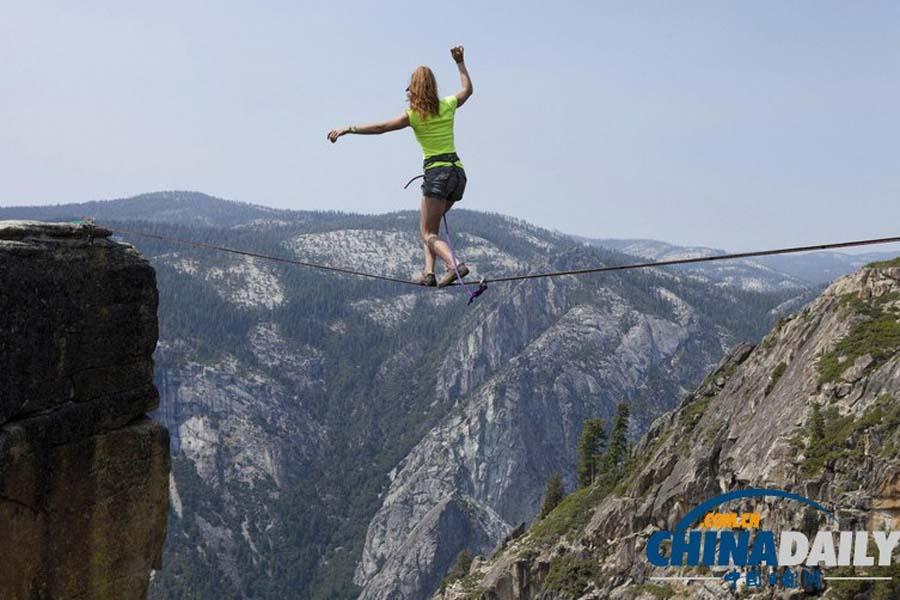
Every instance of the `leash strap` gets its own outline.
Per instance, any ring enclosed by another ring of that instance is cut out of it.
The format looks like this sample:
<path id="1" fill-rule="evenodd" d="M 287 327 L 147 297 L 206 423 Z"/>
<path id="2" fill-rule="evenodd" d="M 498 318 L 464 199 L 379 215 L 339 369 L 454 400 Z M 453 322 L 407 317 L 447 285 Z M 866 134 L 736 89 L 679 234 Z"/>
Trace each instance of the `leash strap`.
<path id="1" fill-rule="evenodd" d="M 404 189 L 407 189 L 411 183 L 412 184 L 415 180 L 420 179 L 424 179 L 425 175 L 421 174 L 416 176 L 411 179 L 404 185 Z"/>
<path id="2" fill-rule="evenodd" d="M 457 280 L 464 289 L 469 298 L 467 304 L 468 306 L 487 289 L 487 282 L 482 278 L 477 289 L 474 291 L 470 290 L 464 279 L 460 274 L 458 269 L 458 265 L 452 243 L 448 222 L 446 218 L 446 213 L 442 217 L 444 225 L 447 241 L 451 257 L 451 265 L 457 277 Z"/>

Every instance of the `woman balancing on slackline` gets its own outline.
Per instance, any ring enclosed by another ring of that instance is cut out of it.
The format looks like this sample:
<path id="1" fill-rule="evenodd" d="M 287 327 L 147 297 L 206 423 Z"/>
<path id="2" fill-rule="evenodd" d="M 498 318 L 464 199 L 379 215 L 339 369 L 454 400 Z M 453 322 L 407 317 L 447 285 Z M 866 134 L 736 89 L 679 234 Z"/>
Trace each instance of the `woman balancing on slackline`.
<path id="1" fill-rule="evenodd" d="M 434 73 L 426 66 L 420 66 L 413 73 L 406 91 L 410 108 L 395 119 L 379 123 L 341 128 L 330 131 L 327 138 L 333 143 L 344 134 L 380 134 L 405 128 L 411 126 L 424 154 L 424 179 L 420 212 L 420 232 L 424 243 L 425 269 L 414 280 L 421 285 L 442 287 L 452 283 L 458 278 L 452 266 L 451 248 L 438 235 L 441 218 L 463 195 L 466 183 L 466 176 L 454 146 L 454 118 L 457 108 L 462 106 L 473 93 L 473 86 L 465 65 L 462 46 L 451 48 L 451 55 L 457 64 L 463 89 L 455 95 L 439 98 Z M 435 254 L 446 263 L 447 271 L 437 282 L 434 274 Z M 457 263 L 458 276 L 465 277 L 469 271 L 463 263 Z"/>

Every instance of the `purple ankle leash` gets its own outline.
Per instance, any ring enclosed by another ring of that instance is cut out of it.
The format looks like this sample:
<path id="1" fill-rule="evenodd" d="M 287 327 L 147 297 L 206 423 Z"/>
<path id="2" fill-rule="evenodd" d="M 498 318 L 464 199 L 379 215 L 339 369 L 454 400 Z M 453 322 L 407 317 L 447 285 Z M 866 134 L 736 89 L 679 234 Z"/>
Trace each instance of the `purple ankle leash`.
<path id="1" fill-rule="evenodd" d="M 454 250 L 452 245 L 451 236 L 445 213 L 443 219 L 448 246 L 450 250 L 451 260 L 451 265 L 457 277 L 457 280 L 462 286 L 469 297 L 467 305 L 471 305 L 474 300 L 487 290 L 487 284 L 483 277 L 480 281 L 478 288 L 472 292 L 459 272 Z"/>

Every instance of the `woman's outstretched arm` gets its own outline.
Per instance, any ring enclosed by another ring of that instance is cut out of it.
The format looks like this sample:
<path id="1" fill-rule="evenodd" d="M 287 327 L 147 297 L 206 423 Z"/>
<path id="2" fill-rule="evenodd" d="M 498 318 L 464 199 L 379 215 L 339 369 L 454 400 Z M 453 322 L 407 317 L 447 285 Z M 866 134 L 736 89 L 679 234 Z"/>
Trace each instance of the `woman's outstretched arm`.
<path id="1" fill-rule="evenodd" d="M 380 134 L 405 128 L 409 125 L 409 118 L 406 112 L 394 119 L 384 122 L 358 126 L 352 126 L 331 130 L 328 134 L 328 138 L 332 143 L 336 142 L 338 138 L 349 133 L 369 135 L 376 134 Z"/>
<path id="2" fill-rule="evenodd" d="M 473 86 L 464 61 L 464 49 L 461 45 L 451 48 L 451 54 L 457 65 L 460 74 L 460 78 L 463 89 L 456 94 L 457 102 L 457 107 L 462 106 L 473 93 Z"/>

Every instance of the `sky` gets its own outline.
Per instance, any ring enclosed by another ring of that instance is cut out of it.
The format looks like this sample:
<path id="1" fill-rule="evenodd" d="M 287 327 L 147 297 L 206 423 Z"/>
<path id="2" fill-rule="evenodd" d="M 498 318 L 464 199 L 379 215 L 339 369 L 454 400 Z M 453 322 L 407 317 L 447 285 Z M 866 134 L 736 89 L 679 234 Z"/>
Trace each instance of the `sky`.
<path id="1" fill-rule="evenodd" d="M 2 1 L 0 15 L 0 205 L 52 204 L 124 197 L 157 190 L 189 190 L 276 207 L 378 213 L 418 208 L 418 192 L 401 186 L 421 169 L 421 154 L 410 129 L 379 136 L 346 136 L 333 145 L 325 139 L 329 128 L 395 118 L 405 109 L 405 88 L 412 70 L 422 63 L 434 68 L 442 95 L 455 93 L 461 85 L 448 48 L 462 43 L 476 92 L 456 117 L 456 144 L 470 180 L 461 207 L 512 215 L 549 229 L 598 238 L 645 238 L 739 250 L 900 234 L 900 2 L 448 2 L 97 2 Z"/>

